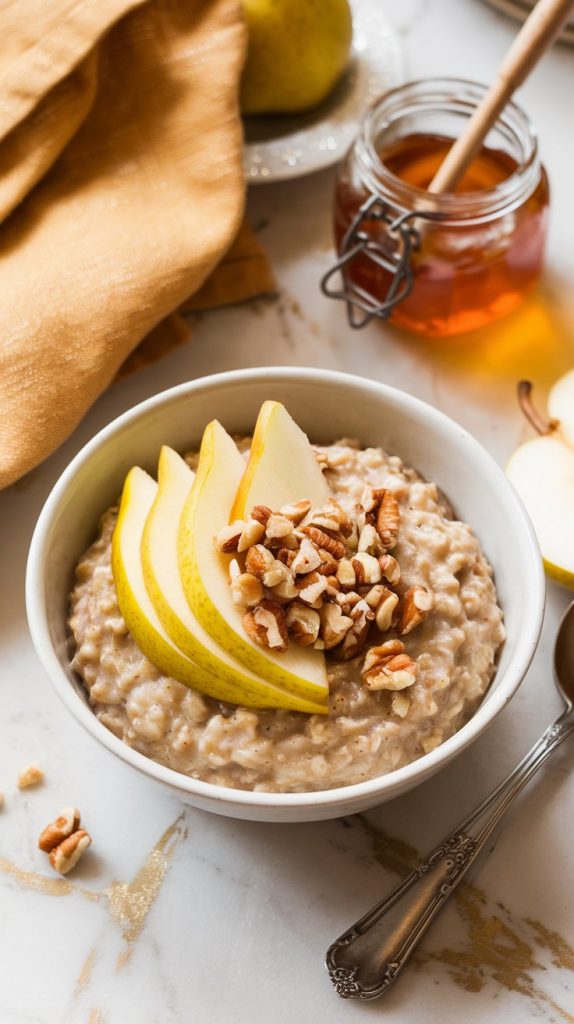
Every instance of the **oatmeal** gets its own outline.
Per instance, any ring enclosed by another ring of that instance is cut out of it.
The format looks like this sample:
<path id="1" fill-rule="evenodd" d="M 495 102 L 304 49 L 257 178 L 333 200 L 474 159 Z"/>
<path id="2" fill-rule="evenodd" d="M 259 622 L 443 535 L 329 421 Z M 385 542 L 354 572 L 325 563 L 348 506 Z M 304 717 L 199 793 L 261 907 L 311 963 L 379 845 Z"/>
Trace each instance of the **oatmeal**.
<path id="1" fill-rule="evenodd" d="M 80 560 L 71 601 L 70 625 L 75 643 L 74 667 L 84 681 L 95 713 L 102 723 L 136 750 L 177 771 L 222 786 L 273 792 L 299 792 L 344 786 L 384 774 L 417 759 L 454 734 L 475 711 L 491 681 L 504 630 L 490 568 L 470 527 L 454 519 L 449 505 L 433 483 L 426 482 L 398 458 L 373 448 L 361 450 L 349 441 L 316 449 L 333 497 L 349 512 L 360 500 L 366 485 L 391 491 L 400 507 L 400 531 L 392 554 L 400 566 L 401 578 L 395 589 L 399 595 L 432 593 L 432 611 L 403 636 L 391 630 L 382 636 L 374 622 L 372 645 L 382 645 L 365 667 L 365 654 L 344 662 L 328 656 L 329 712 L 326 716 L 276 709 L 249 709 L 216 701 L 162 674 L 138 649 L 119 612 L 111 566 L 111 541 L 118 509 L 110 509 L 103 518 L 98 538 Z M 391 690 L 368 686 L 394 657 L 399 676 L 412 668 L 413 678 Z"/>

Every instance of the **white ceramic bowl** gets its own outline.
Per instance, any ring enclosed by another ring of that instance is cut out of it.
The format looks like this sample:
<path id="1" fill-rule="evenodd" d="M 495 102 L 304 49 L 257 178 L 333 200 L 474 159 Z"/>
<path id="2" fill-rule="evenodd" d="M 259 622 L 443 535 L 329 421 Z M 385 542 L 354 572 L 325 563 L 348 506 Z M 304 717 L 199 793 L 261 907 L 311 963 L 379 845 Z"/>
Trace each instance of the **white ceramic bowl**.
<path id="1" fill-rule="evenodd" d="M 517 690 L 534 654 L 541 628 L 544 599 L 544 580 L 539 550 L 527 515 L 500 468 L 474 438 L 439 411 L 401 391 L 361 378 L 317 369 L 263 368 L 218 374 L 176 387 L 145 401 L 115 420 L 82 449 L 59 479 L 44 506 L 33 537 L 27 569 L 27 611 L 34 645 L 56 691 L 80 724 L 103 746 L 188 803 L 230 816 L 267 821 L 303 821 L 348 815 L 398 796 L 435 773 L 482 733 Z M 495 678 L 478 711 L 458 733 L 421 759 L 389 774 L 343 788 L 319 792 L 284 794 L 239 791 L 192 779 L 152 761 L 123 743 L 100 723 L 90 709 L 82 686 L 70 667 L 67 628 L 67 601 L 76 560 L 94 537 L 99 515 L 118 498 L 126 472 L 136 463 L 154 473 L 161 444 L 168 444 L 180 451 L 198 445 L 205 423 L 217 416 L 231 432 L 249 432 L 263 399 L 280 399 L 313 440 L 326 443 L 342 436 L 357 437 L 364 444 L 383 447 L 438 483 L 453 504 L 457 515 L 472 524 L 493 567 L 508 634 Z"/>

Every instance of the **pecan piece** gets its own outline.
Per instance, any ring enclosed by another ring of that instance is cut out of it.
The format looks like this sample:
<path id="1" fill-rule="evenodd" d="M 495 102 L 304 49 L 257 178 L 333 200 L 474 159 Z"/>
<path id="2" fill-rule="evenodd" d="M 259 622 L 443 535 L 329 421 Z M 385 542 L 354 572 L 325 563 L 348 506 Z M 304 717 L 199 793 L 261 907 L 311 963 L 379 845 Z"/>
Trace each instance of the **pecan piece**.
<path id="1" fill-rule="evenodd" d="M 310 646 L 318 639 L 321 620 L 318 612 L 299 601 L 294 601 L 288 608 L 286 614 L 286 622 L 289 633 L 293 640 L 302 646 Z"/>
<path id="2" fill-rule="evenodd" d="M 328 552 L 337 560 L 345 557 L 347 551 L 346 546 L 343 542 L 336 539 L 317 526 L 313 525 L 308 525 L 301 528 L 301 530 L 313 543 L 317 548 L 321 548 Z"/>
<path id="3" fill-rule="evenodd" d="M 304 575 L 317 569 L 321 564 L 321 557 L 317 549 L 306 536 L 301 542 L 300 548 L 292 562 L 290 568 L 294 573 Z"/>
<path id="4" fill-rule="evenodd" d="M 293 533 L 294 527 L 292 521 L 284 515 L 273 513 L 268 518 L 265 527 L 266 540 L 271 544 L 276 541 L 279 542 L 278 546 L 286 546 L 286 541 Z"/>
<path id="5" fill-rule="evenodd" d="M 338 562 L 329 552 L 322 548 L 318 548 L 321 560 L 321 564 L 317 568 L 317 572 L 323 575 L 330 576 L 335 576 L 338 568 Z"/>
<path id="6" fill-rule="evenodd" d="M 392 492 L 384 489 L 383 494 L 375 514 L 375 525 L 382 544 L 386 551 L 390 550 L 395 546 L 397 542 L 400 519 L 400 512 L 398 503 Z"/>
<path id="7" fill-rule="evenodd" d="M 289 571 L 284 563 L 276 559 L 272 553 L 260 543 L 251 547 L 247 552 L 245 564 L 246 571 L 257 578 L 267 587 L 273 587 L 289 577 Z"/>
<path id="8" fill-rule="evenodd" d="M 265 526 L 266 523 L 270 515 L 272 514 L 272 510 L 268 507 L 263 505 L 255 505 L 251 511 L 250 517 Z"/>
<path id="9" fill-rule="evenodd" d="M 29 764 L 20 772 L 17 783 L 19 789 L 25 789 L 37 785 L 43 781 L 44 777 L 44 773 L 38 765 L 34 764 Z"/>
<path id="10" fill-rule="evenodd" d="M 344 615 L 340 606 L 332 603 L 323 606 L 320 612 L 321 628 L 321 638 L 323 641 L 325 650 L 329 650 L 341 643 L 348 632 L 353 626 L 353 620 L 348 616 Z"/>
<path id="11" fill-rule="evenodd" d="M 369 649 L 366 655 L 361 672 L 363 680 L 368 689 L 374 691 L 383 690 L 400 691 L 414 684 L 419 668 L 418 664 L 406 654 L 404 645 L 401 641 L 394 639 Z"/>
<path id="12" fill-rule="evenodd" d="M 264 597 L 264 589 L 260 580 L 250 573 L 245 572 L 233 577 L 231 583 L 231 588 L 233 603 L 239 607 L 253 607 L 258 604 Z"/>
<path id="13" fill-rule="evenodd" d="M 241 536 L 247 525 L 243 520 L 237 520 L 232 523 L 223 527 L 215 536 L 214 541 L 216 547 L 220 552 L 229 553 L 237 550 Z"/>
<path id="14" fill-rule="evenodd" d="M 49 853 L 69 836 L 78 830 L 80 823 L 80 812 L 75 807 L 66 807 L 61 811 L 59 816 L 44 829 L 39 837 L 38 844 L 39 848 L 45 852 Z"/>
<path id="15" fill-rule="evenodd" d="M 312 505 L 311 501 L 307 499 L 305 499 L 282 506 L 279 510 L 280 514 L 288 518 L 296 525 L 298 525 L 308 513 L 311 509 Z"/>
<path id="16" fill-rule="evenodd" d="M 364 599 L 360 599 L 349 612 L 353 625 L 346 635 L 337 652 L 339 656 L 342 660 L 349 660 L 357 656 L 366 642 L 371 621 L 373 620 L 374 614 Z"/>
<path id="17" fill-rule="evenodd" d="M 327 578 L 315 571 L 302 576 L 296 583 L 299 599 L 309 605 L 315 608 L 321 607 L 323 600 L 323 595 L 328 587 Z"/>
<path id="18" fill-rule="evenodd" d="M 288 639 L 285 612 L 281 606 L 275 602 L 264 598 L 256 607 L 247 611 L 243 617 L 243 625 L 246 632 L 253 641 L 261 645 L 277 651 L 286 651 L 288 643 Z"/>
<path id="19" fill-rule="evenodd" d="M 337 578 L 343 587 L 354 587 L 356 583 L 356 574 L 352 564 L 352 560 L 347 558 L 342 558 L 338 563 L 336 572 Z"/>
<path id="20" fill-rule="evenodd" d="M 397 634 L 402 635 L 407 634 L 424 620 L 433 606 L 433 594 L 423 586 L 417 585 L 408 589 L 404 595 L 396 628 Z"/>
<path id="21" fill-rule="evenodd" d="M 85 851 L 90 845 L 92 841 L 90 836 L 85 830 L 79 829 L 66 838 L 49 853 L 49 859 L 53 868 L 61 874 L 66 874 L 74 868 Z"/>
<path id="22" fill-rule="evenodd" d="M 351 563 L 356 575 L 356 581 L 358 585 L 369 585 L 378 583 L 381 579 L 382 575 L 381 569 L 377 558 L 365 552 L 357 552 L 352 559 Z"/>
<path id="23" fill-rule="evenodd" d="M 247 522 L 239 538 L 236 550 L 240 553 L 247 550 L 252 546 L 258 543 L 265 533 L 265 526 L 251 517 Z"/>
<path id="24" fill-rule="evenodd" d="M 401 574 L 400 567 L 396 559 L 391 554 L 384 554 L 379 559 L 379 563 L 383 577 L 391 586 L 395 586 L 400 582 Z"/>

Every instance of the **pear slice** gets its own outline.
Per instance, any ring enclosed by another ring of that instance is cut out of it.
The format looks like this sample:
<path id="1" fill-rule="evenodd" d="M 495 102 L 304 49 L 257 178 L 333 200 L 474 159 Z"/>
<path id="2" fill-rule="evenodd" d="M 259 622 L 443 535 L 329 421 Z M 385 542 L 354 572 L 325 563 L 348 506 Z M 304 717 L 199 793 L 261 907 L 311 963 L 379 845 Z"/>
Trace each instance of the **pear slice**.
<path id="1" fill-rule="evenodd" d="M 238 488 L 230 513 L 230 522 L 239 519 L 245 519 L 255 504 L 267 505 L 276 511 L 283 505 L 306 498 L 316 507 L 324 506 L 329 496 L 329 489 L 307 436 L 295 422 L 281 403 L 269 400 L 263 403 L 255 426 L 248 463 Z"/>
<path id="2" fill-rule="evenodd" d="M 244 631 L 241 613 L 233 603 L 229 580 L 229 556 L 219 552 L 214 545 L 214 535 L 229 522 L 230 509 L 245 468 L 245 463 L 232 439 L 217 421 L 212 421 L 206 428 L 203 436 L 196 478 L 181 517 L 178 542 L 180 574 L 186 598 L 196 617 L 219 646 L 239 660 L 246 668 L 294 695 L 326 707 L 328 692 L 327 674 L 323 652 L 291 644 L 286 652 L 276 653 L 255 643 Z"/>
<path id="3" fill-rule="evenodd" d="M 140 544 L 145 521 L 157 493 L 157 483 L 139 467 L 133 467 L 128 474 L 124 484 L 118 518 L 112 539 L 112 568 L 120 611 L 133 638 L 144 655 L 164 674 L 192 687 L 208 692 L 215 681 L 181 652 L 165 632 L 150 600 L 144 582 L 140 558 Z"/>
<path id="4" fill-rule="evenodd" d="M 198 681 L 197 688 L 213 697 L 244 706 L 285 708 L 310 713 L 325 713 L 326 706 L 302 699 L 272 685 L 248 670 L 230 654 L 220 648 L 196 618 L 187 602 L 179 573 L 177 543 L 178 529 L 182 511 L 196 476 L 184 460 L 171 448 L 165 446 L 161 449 L 158 467 L 158 486 L 156 495 L 146 520 L 141 541 L 141 559 L 145 586 L 160 621 L 169 636 L 181 651 L 209 674 L 209 689 L 204 688 L 204 680 Z"/>
<path id="5" fill-rule="evenodd" d="M 507 466 L 507 475 L 522 499 L 532 520 L 548 574 L 565 586 L 574 588 L 574 448 L 567 444 L 562 437 L 555 433 L 548 433 L 523 444 L 512 455 Z"/>

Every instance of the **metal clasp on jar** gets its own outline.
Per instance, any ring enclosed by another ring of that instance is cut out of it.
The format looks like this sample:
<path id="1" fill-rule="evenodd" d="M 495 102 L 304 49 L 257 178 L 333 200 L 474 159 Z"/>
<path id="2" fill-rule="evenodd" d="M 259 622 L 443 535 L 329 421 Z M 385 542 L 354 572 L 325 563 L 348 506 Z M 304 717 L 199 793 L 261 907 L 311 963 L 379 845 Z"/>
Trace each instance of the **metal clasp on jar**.
<path id="1" fill-rule="evenodd" d="M 342 239 L 338 260 L 321 279 L 320 286 L 325 296 L 345 301 L 347 306 L 347 315 L 350 326 L 357 328 L 363 327 L 375 316 L 383 320 L 389 317 L 393 309 L 409 295 L 413 286 L 412 253 L 420 246 L 420 233 L 412 223 L 414 219 L 441 220 L 442 214 L 426 211 L 401 211 L 372 194 L 361 206 Z M 382 301 L 351 280 L 349 273 L 349 265 L 358 255 L 393 275 L 386 294 Z M 383 238 L 391 244 L 384 247 L 369 233 L 369 223 L 382 223 L 388 225 Z M 340 275 L 343 287 L 338 287 L 330 282 L 336 275 Z"/>

